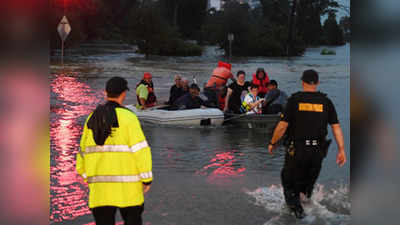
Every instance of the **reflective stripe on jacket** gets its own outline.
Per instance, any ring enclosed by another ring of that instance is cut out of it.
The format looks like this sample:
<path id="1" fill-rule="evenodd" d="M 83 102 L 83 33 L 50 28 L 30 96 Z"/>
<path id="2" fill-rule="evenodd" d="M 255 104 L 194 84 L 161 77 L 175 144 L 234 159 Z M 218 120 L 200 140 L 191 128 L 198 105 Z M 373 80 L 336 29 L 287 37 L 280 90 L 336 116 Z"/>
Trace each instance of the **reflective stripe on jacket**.
<path id="1" fill-rule="evenodd" d="M 152 167 L 151 151 L 142 131 L 140 124 L 135 114 L 127 109 L 119 107 L 115 108 L 118 120 L 119 127 L 112 129 L 112 133 L 106 140 L 103 146 L 96 145 L 93 136 L 93 131 L 86 126 L 91 114 L 85 122 L 80 144 L 80 151 L 77 155 L 76 169 L 79 174 L 83 176 L 85 180 L 89 185 L 89 208 L 104 206 L 129 207 L 143 204 L 144 200 L 142 183 L 148 183 L 153 180 Z"/>

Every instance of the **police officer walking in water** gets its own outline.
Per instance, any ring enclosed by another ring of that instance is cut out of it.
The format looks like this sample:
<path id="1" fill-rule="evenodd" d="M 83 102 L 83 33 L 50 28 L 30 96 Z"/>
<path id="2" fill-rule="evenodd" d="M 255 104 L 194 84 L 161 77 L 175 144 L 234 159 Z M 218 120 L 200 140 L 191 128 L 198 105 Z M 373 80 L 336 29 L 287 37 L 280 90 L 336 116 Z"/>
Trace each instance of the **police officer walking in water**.
<path id="1" fill-rule="evenodd" d="M 336 162 L 340 167 L 344 165 L 346 161 L 346 157 L 342 130 L 339 123 L 334 105 L 326 95 L 316 90 L 319 84 L 319 77 L 317 72 L 313 70 L 305 70 L 302 76 L 302 81 L 303 91 L 293 94 L 288 100 L 287 107 L 274 131 L 273 136 L 268 145 L 268 149 L 271 154 L 275 148 L 279 139 L 284 135 L 287 129 L 287 136 L 285 141 L 287 149 L 284 166 L 281 172 L 281 178 L 285 200 L 288 207 L 294 213 L 296 217 L 300 219 L 306 217 L 300 201 L 300 192 L 310 200 L 312 194 L 313 188 L 320 172 L 322 161 L 325 157 L 331 140 L 326 140 L 327 132 L 327 124 L 331 126 L 338 148 Z"/>

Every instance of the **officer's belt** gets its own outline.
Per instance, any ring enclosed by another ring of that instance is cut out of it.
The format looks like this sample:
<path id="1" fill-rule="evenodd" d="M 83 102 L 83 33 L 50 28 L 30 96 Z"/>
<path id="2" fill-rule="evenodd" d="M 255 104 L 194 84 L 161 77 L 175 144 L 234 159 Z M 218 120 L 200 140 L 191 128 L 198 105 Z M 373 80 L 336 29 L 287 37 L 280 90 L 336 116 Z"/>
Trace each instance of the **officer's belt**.
<path id="1" fill-rule="evenodd" d="M 320 146 L 322 142 L 320 139 L 306 139 L 304 140 L 296 140 L 295 143 L 298 144 L 304 145 L 307 146 Z"/>

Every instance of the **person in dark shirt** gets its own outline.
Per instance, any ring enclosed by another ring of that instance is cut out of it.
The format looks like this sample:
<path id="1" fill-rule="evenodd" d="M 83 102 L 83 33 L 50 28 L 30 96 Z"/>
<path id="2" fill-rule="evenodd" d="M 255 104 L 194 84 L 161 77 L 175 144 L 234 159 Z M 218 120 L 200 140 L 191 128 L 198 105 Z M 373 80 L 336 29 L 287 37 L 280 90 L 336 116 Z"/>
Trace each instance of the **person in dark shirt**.
<path id="1" fill-rule="evenodd" d="M 186 94 L 182 96 L 177 100 L 176 99 L 175 105 L 177 108 L 178 109 L 193 109 L 200 108 L 205 105 L 203 100 L 199 97 L 200 92 L 200 88 L 195 84 L 191 84 L 191 85 L 189 88 L 189 93 Z"/>
<path id="2" fill-rule="evenodd" d="M 280 112 L 283 112 L 286 106 L 287 102 L 287 94 L 283 91 L 279 89 L 278 88 L 278 84 L 276 80 L 272 80 L 268 83 L 267 87 L 269 91 L 268 92 L 265 96 L 265 101 L 263 104 L 262 114 L 276 114 Z"/>
<path id="3" fill-rule="evenodd" d="M 276 147 L 277 143 L 287 130 L 287 149 L 285 157 L 285 162 L 281 174 L 281 178 L 285 200 L 287 205 L 294 213 L 297 218 L 302 218 L 305 216 L 303 208 L 300 201 L 300 192 L 310 200 L 313 191 L 314 185 L 320 173 L 322 162 L 326 155 L 331 140 L 326 140 L 328 123 L 330 125 L 338 147 L 336 162 L 340 167 L 344 165 L 346 161 L 346 155 L 344 147 L 344 142 L 342 130 L 340 126 L 335 108 L 331 100 L 324 94 L 316 90 L 319 83 L 318 73 L 313 70 L 307 70 L 303 72 L 302 80 L 303 92 L 298 92 L 292 95 L 288 100 L 286 110 L 281 116 L 281 120 L 277 125 L 268 146 L 268 150 L 272 155 L 272 150 Z"/>
<path id="4" fill-rule="evenodd" d="M 238 71 L 237 74 L 237 80 L 231 84 L 229 85 L 226 98 L 225 101 L 226 101 L 224 111 L 225 112 L 229 111 L 235 114 L 240 114 L 240 108 L 242 104 L 242 96 L 246 96 L 244 95 L 248 93 L 248 88 L 250 87 L 251 83 L 247 81 L 245 81 L 245 77 L 246 75 L 244 71 Z"/>
<path id="5" fill-rule="evenodd" d="M 180 97 L 184 95 L 185 93 L 183 89 L 182 83 L 182 79 L 180 75 L 176 75 L 174 79 L 175 84 L 171 87 L 170 92 L 170 96 L 168 102 L 166 102 L 166 104 L 171 105 Z"/>

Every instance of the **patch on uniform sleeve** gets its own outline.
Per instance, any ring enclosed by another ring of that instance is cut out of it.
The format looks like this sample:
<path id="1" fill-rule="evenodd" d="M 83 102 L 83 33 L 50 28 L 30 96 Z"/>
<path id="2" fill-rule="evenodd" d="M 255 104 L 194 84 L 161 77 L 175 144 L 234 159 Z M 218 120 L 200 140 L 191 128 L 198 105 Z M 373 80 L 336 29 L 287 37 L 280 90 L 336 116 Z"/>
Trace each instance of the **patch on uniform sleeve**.
<path id="1" fill-rule="evenodd" d="M 322 112 L 324 111 L 323 106 L 323 104 L 319 104 L 305 103 L 299 103 L 299 105 L 297 106 L 299 106 L 298 110 L 301 111 L 318 112 Z"/>

